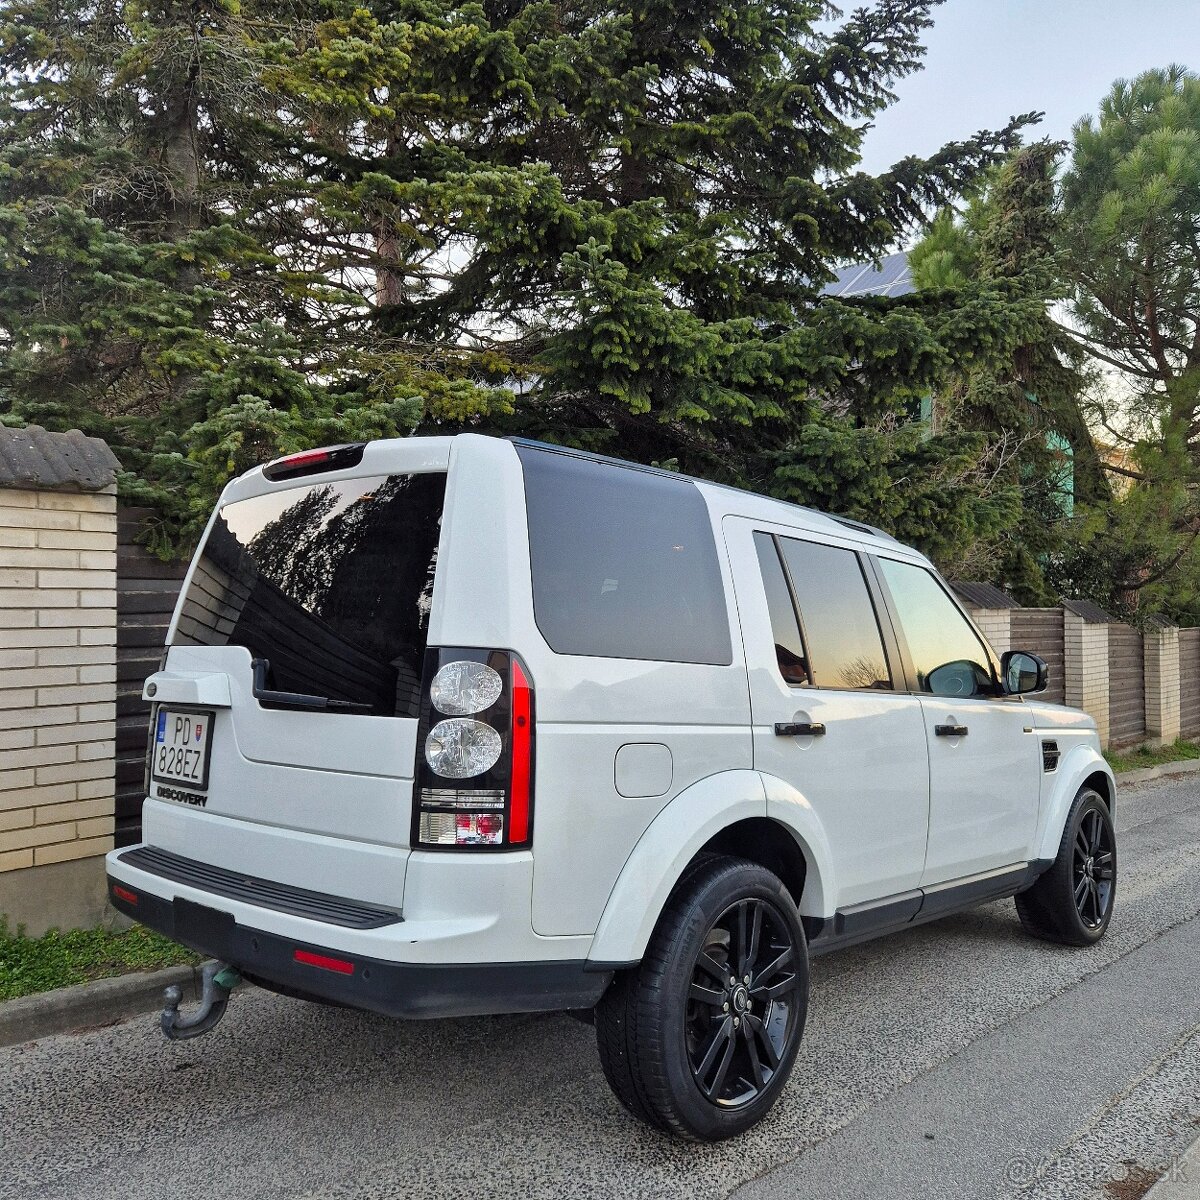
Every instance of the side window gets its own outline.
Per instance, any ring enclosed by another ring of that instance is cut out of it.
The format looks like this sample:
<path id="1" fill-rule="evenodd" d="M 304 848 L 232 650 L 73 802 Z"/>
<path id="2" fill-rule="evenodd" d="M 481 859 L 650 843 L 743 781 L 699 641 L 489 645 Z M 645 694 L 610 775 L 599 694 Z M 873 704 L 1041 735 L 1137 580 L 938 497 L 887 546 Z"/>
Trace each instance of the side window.
<path id="1" fill-rule="evenodd" d="M 851 550 L 783 537 L 778 540 L 799 608 L 812 681 L 818 687 L 890 690 L 894 686 L 872 599 L 857 554 Z"/>
<path id="2" fill-rule="evenodd" d="M 933 575 L 924 568 L 879 557 L 878 563 L 890 592 L 912 656 L 920 690 L 941 696 L 974 696 L 995 695 L 995 688 L 987 654 L 975 633 Z"/>
<path id="3" fill-rule="evenodd" d="M 769 610 L 778 667 L 783 678 L 790 686 L 805 686 L 811 682 L 805 650 L 788 585 L 773 536 L 757 531 L 754 537 Z"/>

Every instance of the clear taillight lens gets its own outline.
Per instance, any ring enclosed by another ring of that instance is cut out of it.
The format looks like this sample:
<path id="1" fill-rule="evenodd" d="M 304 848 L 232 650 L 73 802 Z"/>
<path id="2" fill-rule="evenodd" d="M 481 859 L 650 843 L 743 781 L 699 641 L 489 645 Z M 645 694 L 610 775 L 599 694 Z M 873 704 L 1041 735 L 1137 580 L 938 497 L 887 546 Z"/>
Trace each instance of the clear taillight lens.
<path id="1" fill-rule="evenodd" d="M 500 736 L 491 726 L 482 721 L 466 718 L 453 718 L 438 722 L 426 737 L 425 750 L 426 761 L 435 774 L 445 779 L 464 779 L 476 777 L 490 770 L 500 758 L 503 748 Z"/>
<path id="2" fill-rule="evenodd" d="M 487 664 L 468 660 L 448 662 L 437 670 L 430 688 L 430 698 L 434 707 L 440 712 L 449 716 L 466 716 L 480 713 L 493 706 L 503 691 L 503 682 L 499 674 Z"/>
<path id="3" fill-rule="evenodd" d="M 420 823 L 420 841 L 426 845 L 465 846 L 502 845 L 503 841 L 504 817 L 501 813 L 481 812 L 460 813 L 422 812 Z"/>

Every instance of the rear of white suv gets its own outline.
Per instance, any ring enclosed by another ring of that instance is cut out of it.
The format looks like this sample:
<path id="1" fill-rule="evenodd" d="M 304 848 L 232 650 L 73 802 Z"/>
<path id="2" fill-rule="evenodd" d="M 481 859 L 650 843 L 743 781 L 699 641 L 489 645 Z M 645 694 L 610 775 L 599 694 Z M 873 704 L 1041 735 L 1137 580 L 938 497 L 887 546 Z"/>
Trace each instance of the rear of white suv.
<path id="1" fill-rule="evenodd" d="M 531 925 L 534 722 L 534 691 L 530 675 L 510 645 L 509 615 L 529 599 L 512 595 L 511 557 L 527 560 L 527 549 L 504 532 L 525 523 L 504 520 L 505 509 L 522 503 L 519 467 L 510 444 L 464 436 L 340 447 L 279 460 L 228 485 L 183 587 L 162 668 L 144 686 L 153 705 L 142 845 L 109 856 L 110 894 L 115 907 L 276 989 L 408 1017 L 591 1006 L 611 974 L 585 970 L 586 938 L 538 938 Z"/>

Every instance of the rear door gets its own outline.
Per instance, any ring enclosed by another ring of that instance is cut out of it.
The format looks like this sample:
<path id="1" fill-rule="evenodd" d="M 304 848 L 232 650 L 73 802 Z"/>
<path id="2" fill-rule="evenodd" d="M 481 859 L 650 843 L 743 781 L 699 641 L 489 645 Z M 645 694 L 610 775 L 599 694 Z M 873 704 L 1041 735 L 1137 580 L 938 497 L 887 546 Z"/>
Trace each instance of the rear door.
<path id="1" fill-rule="evenodd" d="M 408 843 L 421 669 L 432 604 L 446 478 L 447 442 L 440 453 L 431 455 L 428 444 L 373 444 L 355 469 L 301 474 L 276 483 L 251 476 L 216 513 L 188 577 L 173 626 L 153 740 L 180 728 L 178 713 L 190 714 L 206 747 L 205 780 L 185 751 L 181 760 L 197 774 L 194 783 L 173 781 L 171 771 L 152 771 L 151 796 L 208 813 L 401 847 Z"/>
<path id="2" fill-rule="evenodd" d="M 892 604 L 897 627 L 910 659 L 914 684 L 920 691 L 930 755 L 930 820 L 927 859 L 922 884 L 930 886 L 1026 861 L 1037 826 L 1041 769 L 1040 749 L 1027 708 L 1020 698 L 999 694 L 990 653 L 939 579 L 926 567 L 879 556 L 875 560 Z"/>
<path id="3" fill-rule="evenodd" d="M 724 526 L 733 563 L 750 681 L 755 768 L 794 787 L 812 807 L 826 832 L 837 873 L 835 905 L 842 908 L 912 891 L 920 880 L 924 862 L 928 812 L 928 768 L 921 700 L 906 693 L 887 624 L 879 619 L 865 562 L 854 547 L 779 527 L 730 516 Z"/>

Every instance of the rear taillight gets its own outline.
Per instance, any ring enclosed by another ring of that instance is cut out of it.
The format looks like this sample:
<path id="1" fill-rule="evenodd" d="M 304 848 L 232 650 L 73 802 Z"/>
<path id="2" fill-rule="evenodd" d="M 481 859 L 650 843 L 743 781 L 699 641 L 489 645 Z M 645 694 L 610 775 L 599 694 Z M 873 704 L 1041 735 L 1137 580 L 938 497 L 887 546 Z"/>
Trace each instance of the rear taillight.
<path id="1" fill-rule="evenodd" d="M 440 648 L 427 650 L 418 737 L 413 846 L 424 848 L 486 851 L 525 848 L 531 844 L 532 828 L 534 725 L 534 696 L 528 675 L 517 656 L 504 651 Z"/>

